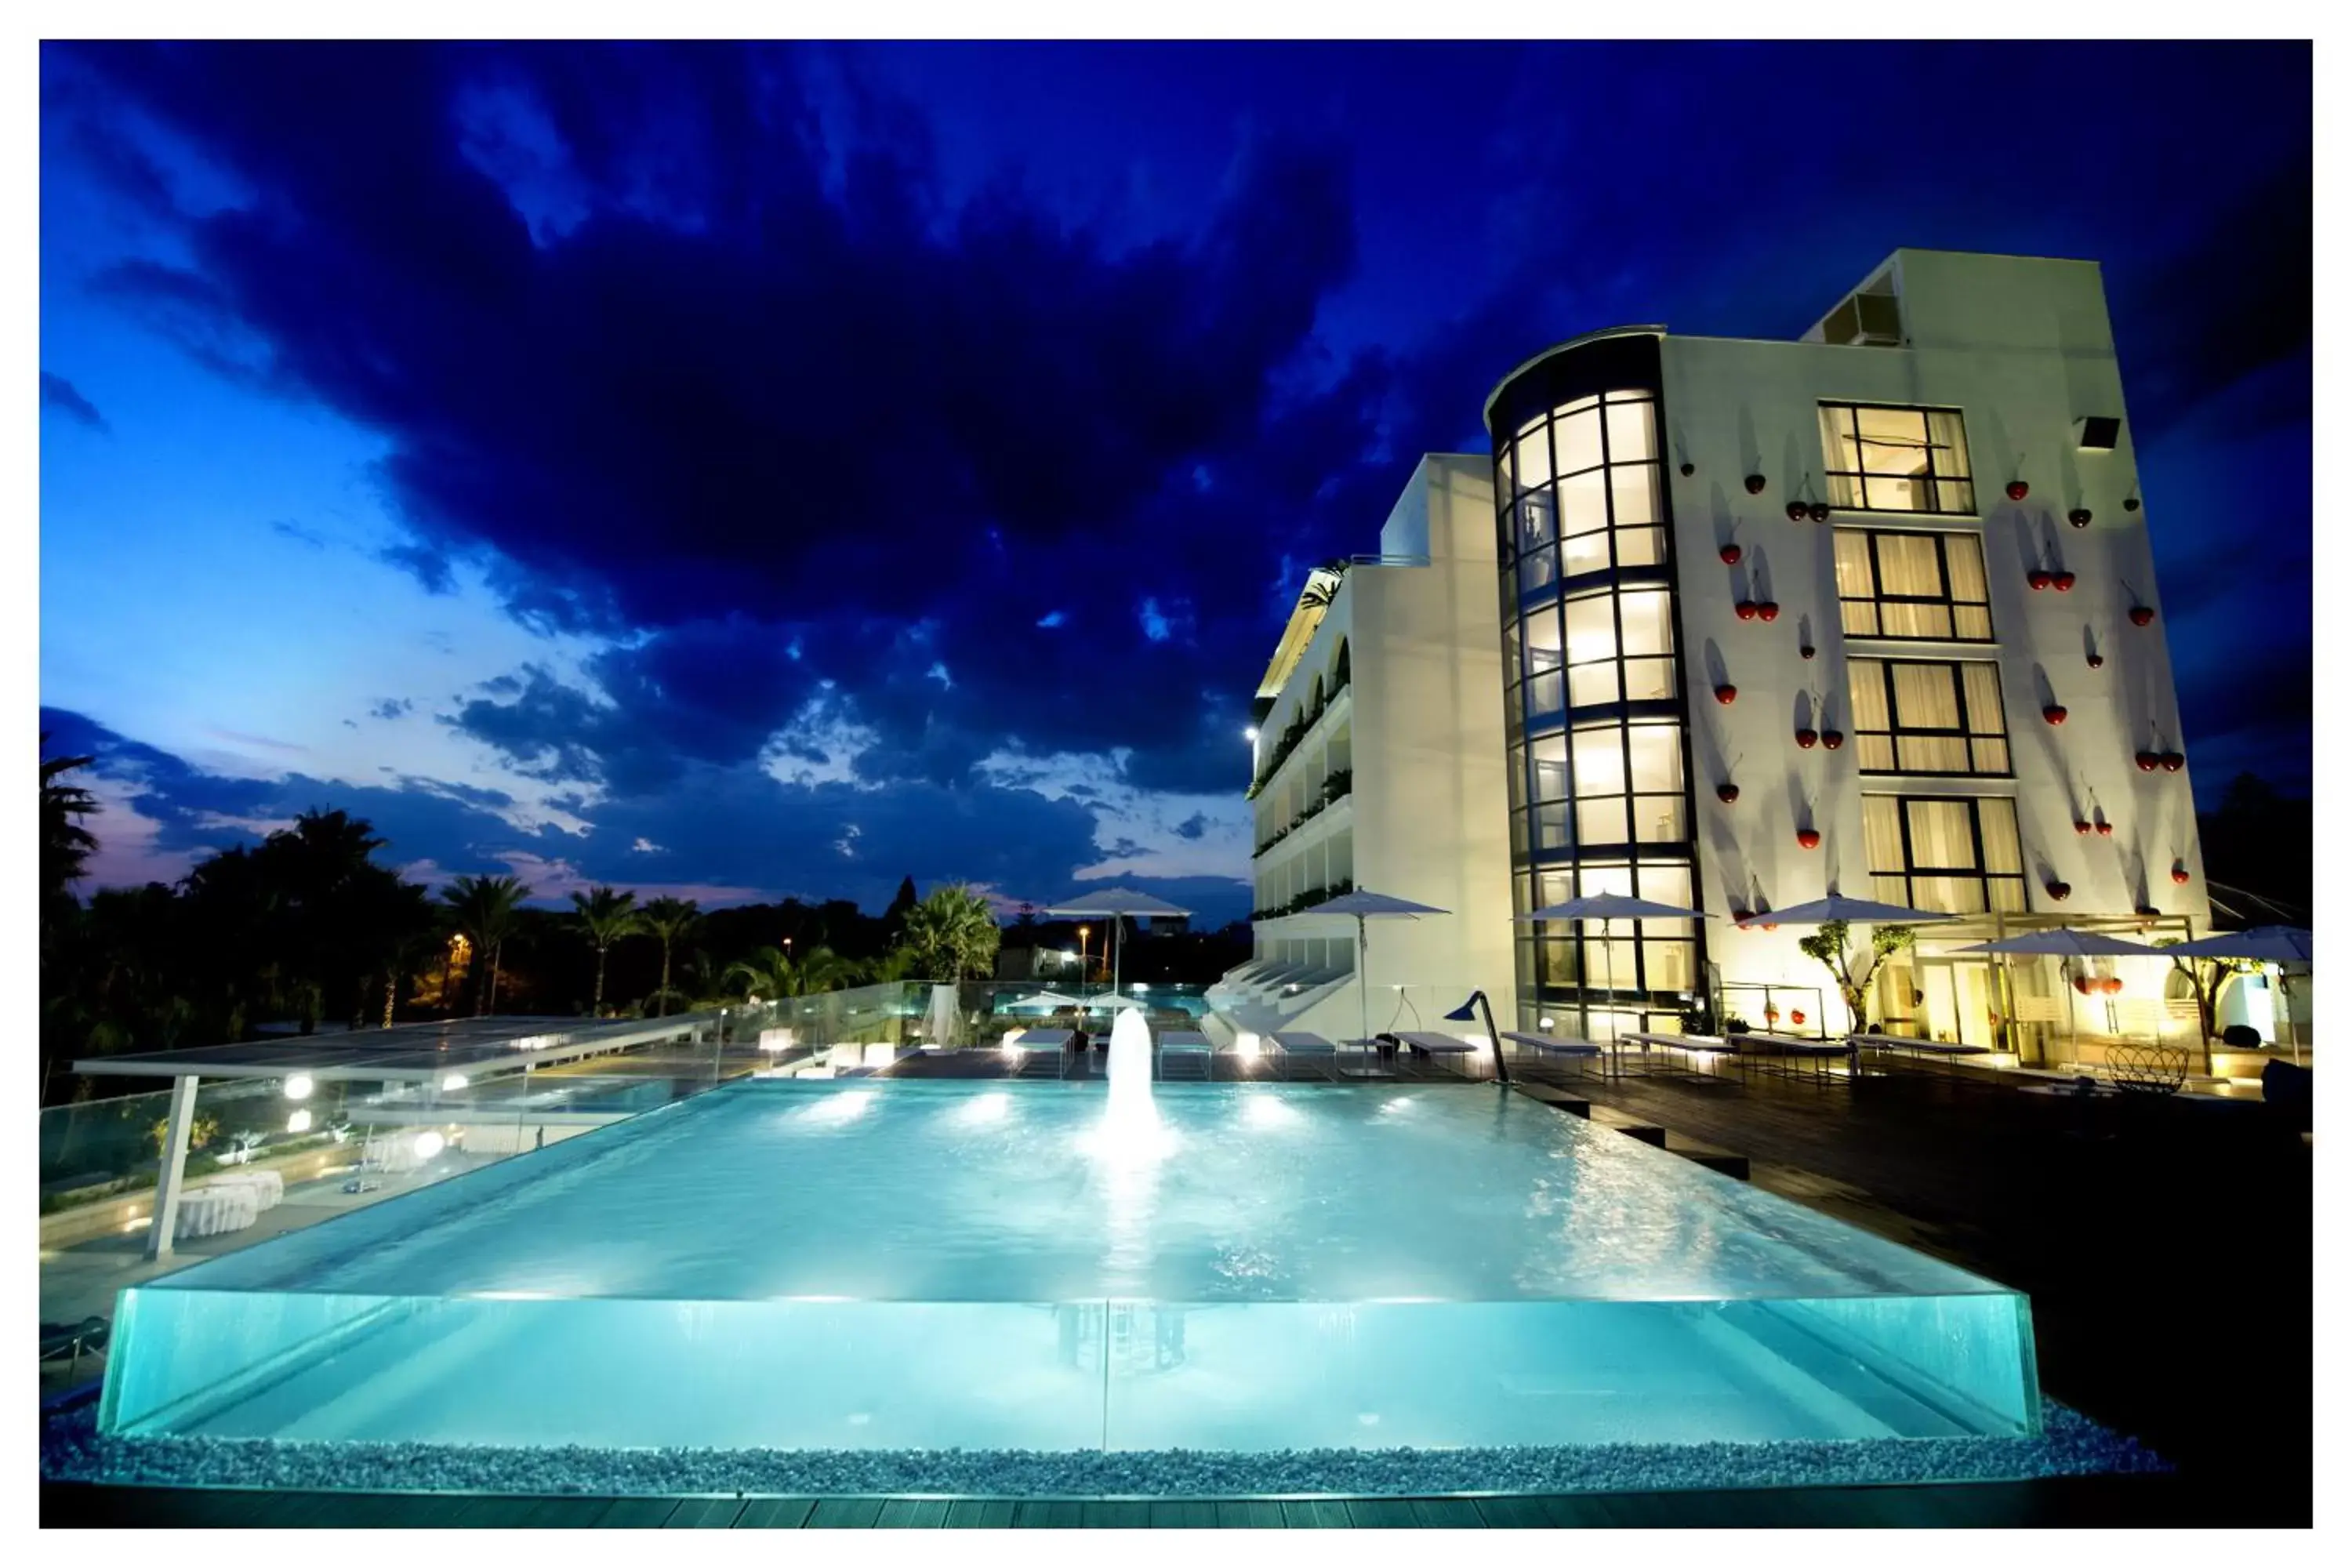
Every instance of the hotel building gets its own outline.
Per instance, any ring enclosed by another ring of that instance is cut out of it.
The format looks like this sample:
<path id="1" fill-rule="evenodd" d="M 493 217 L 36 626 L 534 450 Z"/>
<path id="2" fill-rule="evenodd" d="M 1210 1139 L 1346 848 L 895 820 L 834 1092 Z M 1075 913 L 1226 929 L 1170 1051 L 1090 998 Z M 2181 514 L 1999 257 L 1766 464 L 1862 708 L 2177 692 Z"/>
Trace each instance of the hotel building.
<path id="1" fill-rule="evenodd" d="M 1510 995 L 1522 1026 L 1677 1029 L 1727 1019 L 1812 1034 L 1847 1022 L 1829 971 L 1797 949 L 1803 930 L 1738 928 L 1738 918 L 1838 892 L 1965 917 L 1920 928 L 1917 946 L 1881 967 L 1871 1011 L 1888 1028 L 1986 1046 L 2032 1065 L 2078 1059 L 2077 1042 L 2195 1031 L 2194 1010 L 2154 963 L 1998 968 L 1957 948 L 2040 926 L 2098 924 L 2147 940 L 2203 929 L 2209 914 L 2163 616 L 2101 277 L 2089 262 L 1899 250 L 1796 342 L 1684 337 L 1654 325 L 1600 331 L 1548 349 L 1505 375 L 1486 405 L 1490 457 L 1424 458 L 1401 514 L 1444 475 L 1450 568 L 1491 567 L 1497 658 L 1464 605 L 1432 642 L 1458 641 L 1455 678 L 1415 668 L 1415 696 L 1382 694 L 1372 671 L 1388 668 L 1369 620 L 1349 638 L 1354 713 L 1382 712 L 1378 736 L 1360 718 L 1340 742 L 1358 775 L 1417 779 L 1446 745 L 1480 750 L 1454 760 L 1460 813 L 1427 793 L 1375 823 L 1358 811 L 1341 857 L 1304 872 L 1263 853 L 1257 862 L 1262 915 L 1319 875 L 1454 909 L 1460 958 L 1483 963 L 1491 932 L 1510 943 L 1507 987 L 1471 968 L 1441 978 Z M 1603 890 L 1706 910 L 1708 921 L 1619 923 L 1604 954 L 1601 928 L 1514 924 L 1511 914 Z M 1327 979 L 1346 955 L 1276 917 L 1258 924 L 1260 958 L 1297 956 Z M 1276 727 L 1297 711 L 1303 654 L 1278 655 L 1260 698 Z M 1474 460 L 1492 498 L 1491 537 L 1474 550 L 1459 510 L 1475 492 Z M 1304 776 L 1276 771 L 1258 795 L 1261 842 Z M 1473 687 L 1489 671 L 1501 688 L 1496 735 Z M 1450 889 L 1429 861 L 1461 858 Z M 1491 745 L 1500 791 L 1483 788 Z"/>

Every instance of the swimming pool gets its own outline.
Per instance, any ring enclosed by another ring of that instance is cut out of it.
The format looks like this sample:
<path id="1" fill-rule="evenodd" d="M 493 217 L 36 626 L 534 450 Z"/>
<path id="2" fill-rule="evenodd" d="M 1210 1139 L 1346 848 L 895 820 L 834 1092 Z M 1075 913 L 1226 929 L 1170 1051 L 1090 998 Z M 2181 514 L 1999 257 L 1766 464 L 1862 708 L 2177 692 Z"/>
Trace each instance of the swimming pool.
<path id="1" fill-rule="evenodd" d="M 2021 1295 L 1494 1086 L 1103 1085 L 1097 1083 L 746 1080 L 123 1292 L 100 1422 L 119 1434 L 536 1447 L 1273 1450 L 2027 1435 L 2040 1419 L 2029 1310 Z"/>

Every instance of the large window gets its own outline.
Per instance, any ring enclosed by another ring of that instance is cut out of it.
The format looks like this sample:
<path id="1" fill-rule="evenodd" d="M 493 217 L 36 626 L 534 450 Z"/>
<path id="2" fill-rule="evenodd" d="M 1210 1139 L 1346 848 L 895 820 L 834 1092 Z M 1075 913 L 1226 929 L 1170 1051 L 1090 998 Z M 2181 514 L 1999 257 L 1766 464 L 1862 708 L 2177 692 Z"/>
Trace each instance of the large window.
<path id="1" fill-rule="evenodd" d="M 1875 897 L 1882 900 L 1944 913 L 2021 912 L 2026 909 L 2023 869 L 2013 803 L 2009 800 L 1864 795 L 1864 844 Z"/>
<path id="2" fill-rule="evenodd" d="M 1555 851 L 1579 846 L 1682 843 L 1688 837 L 1680 725 L 1675 721 L 1601 724 L 1533 737 L 1527 748 L 1531 824 L 1514 823 L 1514 850 L 1518 853 Z M 1517 779 L 1513 780 L 1514 805 L 1517 803 Z"/>
<path id="3" fill-rule="evenodd" d="M 1847 666 L 1859 770 L 1863 773 L 2005 776 L 2011 771 L 2002 709 L 1998 666 L 1987 661 L 1937 662 L 1850 658 Z"/>
<path id="4" fill-rule="evenodd" d="M 1511 498 L 1510 547 L 1517 590 L 1524 595 L 1598 571 L 1661 564 L 1666 558 L 1654 397 L 1643 390 L 1579 398 L 1524 425 L 1497 461 L 1497 492 Z"/>
<path id="5" fill-rule="evenodd" d="M 1672 604 L 1668 591 L 1647 588 L 1591 594 L 1534 607 L 1507 631 L 1506 648 L 1520 656 L 1525 687 L 1517 700 L 1529 719 L 1559 714 L 1562 709 L 1672 699 L 1675 692 Z"/>
<path id="6" fill-rule="evenodd" d="M 1694 921 L 1664 920 L 1611 921 L 1607 930 L 1596 920 L 1583 922 L 1580 943 L 1577 922 L 1538 922 L 1521 937 L 1521 973 L 1541 986 L 1559 990 L 1585 986 L 1610 993 L 1688 995 L 1697 978 Z M 1529 909 L 1549 906 L 1575 897 L 1615 893 L 1681 907 L 1693 907 L 1693 869 L 1685 859 L 1580 863 L 1575 869 L 1538 870 L 1520 894 Z"/>
<path id="7" fill-rule="evenodd" d="M 1841 510 L 1958 514 L 1974 514 L 1976 507 L 1960 413 L 1949 410 L 1823 403 L 1819 406 L 1830 504 Z"/>
<path id="8" fill-rule="evenodd" d="M 1973 533 L 1935 533 L 1842 529 L 1835 531 L 1835 567 L 1843 630 L 1848 636 L 1876 638 L 1988 642 L 1993 636 L 1980 539 Z"/>

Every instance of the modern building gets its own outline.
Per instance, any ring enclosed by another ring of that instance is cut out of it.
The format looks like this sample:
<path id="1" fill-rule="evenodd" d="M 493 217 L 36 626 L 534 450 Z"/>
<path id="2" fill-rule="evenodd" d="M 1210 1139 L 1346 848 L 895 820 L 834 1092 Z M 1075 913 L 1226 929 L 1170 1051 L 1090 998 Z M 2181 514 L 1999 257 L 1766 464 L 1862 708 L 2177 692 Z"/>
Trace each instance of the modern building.
<path id="1" fill-rule="evenodd" d="M 1211 1005 L 1240 1030 L 1298 1029 L 1352 1038 L 1368 1015 L 1378 1029 L 1402 1007 L 1427 1025 L 1433 1002 L 1450 1007 L 1478 986 L 1505 1016 L 1513 1001 L 1501 644 L 1496 597 L 1496 501 L 1486 458 L 1437 454 L 1423 458 L 1381 531 L 1380 551 L 1312 571 L 1255 698 L 1251 741 L 1254 833 L 1253 957 L 1210 990 Z M 1448 918 L 1377 921 L 1370 933 L 1371 997 L 1359 994 L 1354 922 L 1298 912 L 1358 886 L 1450 911 Z"/>
<path id="2" fill-rule="evenodd" d="M 2185 984 L 2155 961 L 1999 967 L 1957 948 L 2042 926 L 2100 924 L 2148 941 L 2203 929 L 2209 911 L 2162 611 L 2100 271 L 2090 262 L 1899 250 L 1796 342 L 1676 336 L 1659 325 L 1600 331 L 1546 350 L 1506 375 L 1486 404 L 1496 537 L 1473 549 L 1460 507 L 1479 489 L 1462 457 L 1425 458 L 1399 516 L 1442 481 L 1451 560 L 1491 559 L 1499 588 L 1497 665 L 1466 606 L 1413 647 L 1424 660 L 1454 647 L 1454 676 L 1416 668 L 1413 695 L 1382 702 L 1383 741 L 1432 777 L 1449 773 L 1423 748 L 1458 744 L 1459 808 L 1420 791 L 1408 810 L 1301 816 L 1324 773 L 1373 772 L 1364 696 L 1343 708 L 1331 695 L 1338 624 L 1357 676 L 1388 665 L 1386 597 L 1361 585 L 1411 580 L 1411 572 L 1354 566 L 1328 589 L 1319 626 L 1303 598 L 1260 698 L 1275 697 L 1258 748 L 1260 839 L 1288 829 L 1257 861 L 1260 952 L 1326 975 L 1344 965 L 1339 945 L 1293 930 L 1281 912 L 1307 889 L 1347 879 L 1454 909 L 1465 965 L 1505 932 L 1521 1024 L 1601 1031 L 1741 1020 L 1808 1033 L 1847 1024 L 1832 973 L 1797 946 L 1807 931 L 1733 922 L 1836 892 L 1966 917 L 1930 926 L 1879 969 L 1871 1011 L 1893 1030 L 1981 1045 L 2031 1065 L 2078 1059 L 2079 1042 L 2194 1031 Z M 1586 928 L 1513 924 L 1511 914 L 1604 890 L 1705 910 L 1710 920 Z M 1304 765 L 1266 746 L 1318 700 L 1303 671 L 1321 672 L 1324 713 L 1297 732 Z M 1486 748 L 1499 752 L 1505 826 L 1489 827 Z M 1496 735 L 1475 684 L 1489 669 L 1503 685 Z M 1450 903 L 1434 860 L 1463 858 Z M 1487 895 L 1499 841 L 1508 892 Z M 1433 962 L 1445 940 L 1414 932 Z"/>

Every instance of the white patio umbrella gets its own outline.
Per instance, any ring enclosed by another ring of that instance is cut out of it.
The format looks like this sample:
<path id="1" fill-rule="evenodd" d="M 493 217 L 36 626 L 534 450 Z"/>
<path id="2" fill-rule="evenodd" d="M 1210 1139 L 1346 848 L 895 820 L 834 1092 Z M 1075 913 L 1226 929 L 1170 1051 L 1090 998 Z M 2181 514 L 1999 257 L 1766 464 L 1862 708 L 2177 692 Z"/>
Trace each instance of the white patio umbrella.
<path id="1" fill-rule="evenodd" d="M 1115 992 L 1105 992 L 1087 999 L 1083 1005 L 1086 1011 L 1114 1011 L 1121 1008 L 1131 1009 L 1142 1009 L 1145 1004 L 1133 997 L 1121 995 Z"/>
<path id="2" fill-rule="evenodd" d="M 1759 911 L 1735 923 L 1742 929 L 1755 929 L 1768 924 L 1820 925 L 1841 921 L 1853 924 L 1907 925 L 1952 920 L 1953 915 L 1843 896 L 1832 889 L 1826 897 L 1782 910 Z M 1864 1026 L 1864 1019 L 1858 1016 L 1853 1020 L 1857 1030 Z"/>
<path id="3" fill-rule="evenodd" d="M 1036 1007 L 1054 1010 L 1065 1007 L 1076 1007 L 1084 1005 L 1080 998 L 1048 990 L 1013 999 L 1003 1005 L 1006 1010 L 1026 1007 Z"/>
<path id="4" fill-rule="evenodd" d="M 2269 924 L 2239 931 L 2217 932 L 2200 940 L 2170 945 L 2158 951 L 2170 957 L 2235 958 L 2279 964 L 2312 962 L 2312 932 L 2307 929 Z M 2289 1033 L 2296 1064 L 2300 1066 L 2300 1042 L 2289 1024 Z"/>
<path id="5" fill-rule="evenodd" d="M 1370 1039 L 1369 1022 L 1368 920 L 1371 918 L 1394 917 L 1416 919 L 1423 915 L 1444 915 L 1452 911 L 1360 888 L 1300 912 L 1307 915 L 1354 917 L 1359 928 L 1359 949 L 1356 973 L 1360 996 L 1360 1038 Z"/>
<path id="6" fill-rule="evenodd" d="M 2163 957 L 2168 951 L 2095 932 L 2063 927 L 2031 932 L 1957 950 L 1957 953 L 2053 956 L 2068 959 L 2116 956 Z M 2074 1008 L 2069 1003 L 2070 1045 L 2075 1038 Z"/>
<path id="7" fill-rule="evenodd" d="M 1124 917 L 1163 918 L 1187 916 L 1192 912 L 1143 892 L 1127 889 L 1110 889 L 1077 896 L 1044 911 L 1055 916 L 1108 916 L 1113 923 L 1113 990 L 1118 989 Z"/>
<path id="8" fill-rule="evenodd" d="M 1604 990 L 1613 993 L 1613 944 L 1611 940 L 1611 925 L 1614 919 L 1706 919 L 1705 911 L 1612 893 L 1603 893 L 1575 898 L 1515 917 L 1520 923 L 1600 919 L 1603 926 Z M 1583 1008 L 1582 1027 L 1590 1035 L 1589 985 L 1584 987 L 1588 999 Z M 1612 1020 L 1611 1042 L 1613 1046 L 1615 1026 Z"/>

